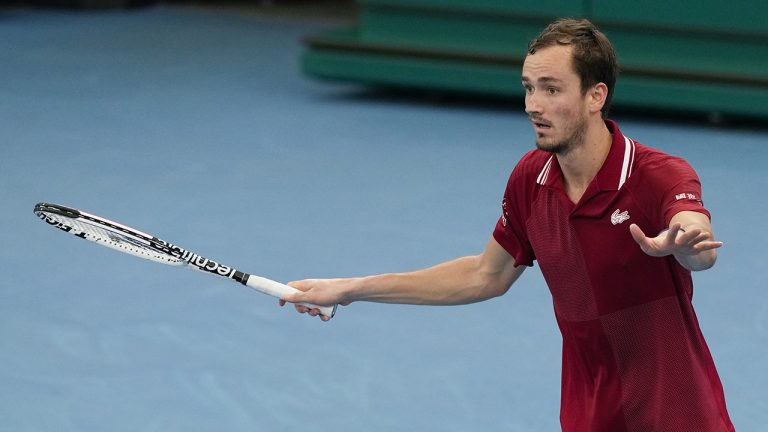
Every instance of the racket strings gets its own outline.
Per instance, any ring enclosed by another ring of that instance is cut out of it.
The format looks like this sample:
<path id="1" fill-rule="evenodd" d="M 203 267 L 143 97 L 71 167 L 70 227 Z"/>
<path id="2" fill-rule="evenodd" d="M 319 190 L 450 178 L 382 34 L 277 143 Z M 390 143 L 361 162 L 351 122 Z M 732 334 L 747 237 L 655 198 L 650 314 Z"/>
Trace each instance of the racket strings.
<path id="1" fill-rule="evenodd" d="M 183 260 L 163 252 L 153 249 L 147 240 L 134 236 L 129 233 L 117 230 L 106 225 L 99 224 L 98 221 L 94 221 L 79 219 L 73 219 L 58 215 L 52 214 L 47 214 L 46 216 L 62 226 L 70 228 L 76 236 L 98 243 L 110 248 L 142 258 L 151 260 L 166 264 L 184 264 Z"/>

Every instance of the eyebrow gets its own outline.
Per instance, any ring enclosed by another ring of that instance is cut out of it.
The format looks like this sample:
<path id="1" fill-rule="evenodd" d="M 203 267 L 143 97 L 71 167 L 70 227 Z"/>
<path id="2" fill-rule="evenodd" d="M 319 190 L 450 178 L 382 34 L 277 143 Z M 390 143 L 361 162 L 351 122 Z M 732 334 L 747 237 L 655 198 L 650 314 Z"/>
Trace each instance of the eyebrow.
<path id="1" fill-rule="evenodd" d="M 540 83 L 562 83 L 563 81 L 559 79 L 552 77 L 544 76 L 546 77 L 541 77 L 536 80 Z M 522 80 L 524 82 L 530 83 L 531 81 L 528 77 L 524 76 L 523 75 Z"/>

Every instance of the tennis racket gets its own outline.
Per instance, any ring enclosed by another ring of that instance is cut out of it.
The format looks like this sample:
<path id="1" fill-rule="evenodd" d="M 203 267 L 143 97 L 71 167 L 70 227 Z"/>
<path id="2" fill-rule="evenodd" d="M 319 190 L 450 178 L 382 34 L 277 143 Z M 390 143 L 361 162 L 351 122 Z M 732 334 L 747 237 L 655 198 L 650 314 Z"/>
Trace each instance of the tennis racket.
<path id="1" fill-rule="evenodd" d="M 199 255 L 151 235 L 113 221 L 75 209 L 59 205 L 46 203 L 37 203 L 34 208 L 34 213 L 46 223 L 76 236 L 127 254 L 172 266 L 180 266 L 231 279 L 266 294 L 279 298 L 286 294 L 296 292 L 295 288 L 266 278 L 248 274 Z M 305 306 L 319 309 L 322 315 L 333 317 L 336 310 L 336 305 L 327 307 L 303 304 Z"/>

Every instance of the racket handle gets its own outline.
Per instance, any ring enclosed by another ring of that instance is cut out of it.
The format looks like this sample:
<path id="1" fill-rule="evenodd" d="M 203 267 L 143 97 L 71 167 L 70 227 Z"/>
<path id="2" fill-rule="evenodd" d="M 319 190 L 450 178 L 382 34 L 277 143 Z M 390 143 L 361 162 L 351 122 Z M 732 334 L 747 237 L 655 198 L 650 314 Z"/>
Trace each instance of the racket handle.
<path id="1" fill-rule="evenodd" d="M 284 295 L 293 293 L 299 291 L 295 288 L 263 277 L 253 275 L 249 275 L 245 285 L 255 289 L 259 291 L 277 298 L 282 298 Z M 336 311 L 336 305 L 332 306 L 321 306 L 305 303 L 297 303 L 310 308 L 315 308 L 319 309 L 321 314 L 328 317 L 333 317 Z"/>

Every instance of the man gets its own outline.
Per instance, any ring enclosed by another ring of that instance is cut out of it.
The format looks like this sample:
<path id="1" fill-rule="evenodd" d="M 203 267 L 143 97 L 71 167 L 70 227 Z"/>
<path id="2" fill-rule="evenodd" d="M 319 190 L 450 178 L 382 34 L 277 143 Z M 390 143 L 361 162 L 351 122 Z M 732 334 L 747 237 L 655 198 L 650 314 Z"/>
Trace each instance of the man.
<path id="1" fill-rule="evenodd" d="M 503 295 L 527 267 L 537 260 L 553 297 L 556 318 L 563 337 L 561 425 L 564 431 L 673 431 L 722 432 L 734 430 L 725 406 L 722 387 L 693 310 L 691 272 L 712 267 L 721 243 L 714 240 L 708 212 L 702 205 L 699 178 L 686 162 L 640 144 L 622 134 L 615 122 L 606 119 L 617 74 L 615 54 L 609 40 L 588 21 L 567 19 L 553 22 L 529 46 L 522 73 L 526 110 L 534 127 L 537 147 L 521 159 L 508 180 L 502 204 L 502 213 L 487 247 L 480 255 L 464 257 L 415 272 L 346 279 L 297 281 L 291 284 L 302 291 L 280 301 L 347 305 L 354 301 L 441 305 L 467 304 Z M 319 310 L 296 305 L 296 310 L 318 316 Z"/>

